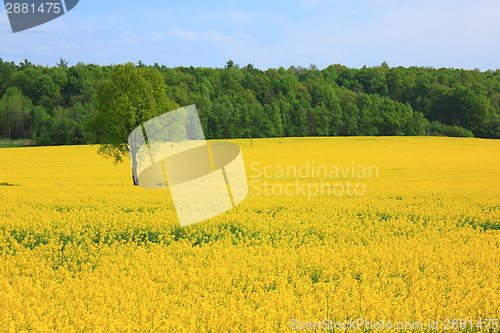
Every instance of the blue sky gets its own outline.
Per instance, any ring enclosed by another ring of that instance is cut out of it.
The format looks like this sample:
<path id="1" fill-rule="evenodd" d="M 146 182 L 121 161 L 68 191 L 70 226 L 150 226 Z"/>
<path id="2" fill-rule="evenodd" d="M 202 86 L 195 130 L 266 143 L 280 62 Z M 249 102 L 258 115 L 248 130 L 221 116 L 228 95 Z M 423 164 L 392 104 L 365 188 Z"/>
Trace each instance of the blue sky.
<path id="1" fill-rule="evenodd" d="M 12 34 L 5 11 L 0 12 L 0 58 L 18 63 L 26 58 L 34 63 L 53 66 L 63 57 L 72 65 L 81 62 L 103 65 L 142 61 L 147 64 L 159 63 L 168 66 L 223 67 L 229 58 L 242 67 L 250 63 L 261 69 L 295 66 L 308 67 L 312 62 L 319 68 L 338 63 L 351 67 L 376 66 L 385 61 L 391 66 L 429 66 L 487 70 L 500 68 L 500 0 L 305 0 L 201 1 L 197 0 L 157 1 L 112 1 L 80 0 L 79 4 L 71 11 L 58 19 L 24 32 Z"/>

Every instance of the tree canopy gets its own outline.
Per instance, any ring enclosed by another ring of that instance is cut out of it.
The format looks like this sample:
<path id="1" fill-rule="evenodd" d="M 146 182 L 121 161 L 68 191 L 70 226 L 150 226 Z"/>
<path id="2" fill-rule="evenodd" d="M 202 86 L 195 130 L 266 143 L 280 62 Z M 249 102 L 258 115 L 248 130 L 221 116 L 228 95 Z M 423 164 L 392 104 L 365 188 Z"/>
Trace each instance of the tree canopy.
<path id="1" fill-rule="evenodd" d="M 116 66 L 111 72 L 108 78 L 98 84 L 96 96 L 96 112 L 93 118 L 86 122 L 84 129 L 97 142 L 103 143 L 99 146 L 98 153 L 106 157 L 113 158 L 115 163 L 122 162 L 124 156 L 135 152 L 133 147 L 129 145 L 128 138 L 131 132 L 146 121 L 164 113 L 178 108 L 177 104 L 173 103 L 167 96 L 167 87 L 162 77 L 158 71 L 152 68 L 139 68 L 128 62 L 128 64 Z M 134 185 L 138 180 L 134 178 Z"/>
<path id="2" fill-rule="evenodd" d="M 241 67 L 231 59 L 220 68 L 168 67 L 156 63 L 151 66 L 144 63 L 106 66 L 78 63 L 70 67 L 65 60 L 61 59 L 52 67 L 34 65 L 27 60 L 18 64 L 0 60 L 0 106 L 23 97 L 24 111 L 15 111 L 23 120 L 14 125 L 5 111 L 0 111 L 0 137 L 33 139 L 37 144 L 60 144 L 113 143 L 113 137 L 103 134 L 102 128 L 93 135 L 84 131 L 84 123 L 96 117 L 107 117 L 103 105 L 110 111 L 122 104 L 144 104 L 154 109 L 150 96 L 125 100 L 118 90 L 122 82 L 141 82 L 143 77 L 117 81 L 116 87 L 106 86 L 112 76 L 121 71 L 139 71 L 155 77 L 155 88 L 164 92 L 156 97 L 160 102 L 165 94 L 171 102 L 182 106 L 196 104 L 207 139 L 294 136 L 377 135 L 444 135 L 500 138 L 500 69 L 487 71 L 423 67 L 391 67 L 385 62 L 376 67 L 350 68 L 337 64 L 319 70 L 317 66 L 259 69 L 250 64 Z M 127 117 L 130 127 L 153 114 L 140 118 L 130 117 L 130 107 L 115 117 Z M 106 98 L 99 100 L 98 94 L 122 96 L 111 104 Z M 115 134 L 122 138 L 129 127 L 120 124 L 121 129 Z M 12 87 L 21 93 L 13 97 Z M 138 87 L 133 94 L 142 95 Z"/>

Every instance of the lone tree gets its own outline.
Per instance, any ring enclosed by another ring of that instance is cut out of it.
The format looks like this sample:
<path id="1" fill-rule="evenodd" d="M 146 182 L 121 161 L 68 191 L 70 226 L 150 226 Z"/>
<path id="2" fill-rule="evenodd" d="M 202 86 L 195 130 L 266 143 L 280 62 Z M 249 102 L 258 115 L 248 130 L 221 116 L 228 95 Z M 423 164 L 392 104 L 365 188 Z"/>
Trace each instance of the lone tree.
<path id="1" fill-rule="evenodd" d="M 123 157 L 133 153 L 135 148 L 128 145 L 128 137 L 132 131 L 146 121 L 166 112 L 179 108 L 179 106 L 167 97 L 167 87 L 159 71 L 153 68 L 138 68 L 131 63 L 115 67 L 110 74 L 109 78 L 98 85 L 97 90 L 97 112 L 94 118 L 85 123 L 85 131 L 90 134 L 95 142 L 101 144 L 97 153 L 107 158 L 113 158 L 115 164 L 123 162 Z M 132 170 L 133 185 L 139 184 Z"/>

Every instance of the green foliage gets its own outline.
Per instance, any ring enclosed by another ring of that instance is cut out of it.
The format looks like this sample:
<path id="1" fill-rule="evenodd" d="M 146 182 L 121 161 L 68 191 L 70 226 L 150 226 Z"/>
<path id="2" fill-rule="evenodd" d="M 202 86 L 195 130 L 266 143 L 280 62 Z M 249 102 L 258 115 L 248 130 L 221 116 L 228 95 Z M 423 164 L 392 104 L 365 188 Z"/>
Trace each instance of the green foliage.
<path id="1" fill-rule="evenodd" d="M 127 152 L 126 145 L 121 144 L 136 124 L 181 105 L 196 104 L 205 135 L 207 139 L 296 136 L 374 135 L 426 135 L 428 127 L 437 135 L 472 135 L 488 138 L 500 138 L 500 70 L 488 71 L 419 67 L 391 67 L 385 62 L 380 66 L 355 69 L 336 64 L 320 70 L 313 64 L 308 68 L 296 67 L 261 70 L 250 64 L 242 68 L 230 59 L 222 68 L 168 67 L 156 64 L 149 66 L 139 61 L 137 65 L 101 66 L 79 63 L 70 67 L 63 58 L 53 67 L 36 66 L 26 60 L 18 65 L 0 60 L 0 137 L 14 137 L 35 140 L 37 144 L 84 144 L 92 142 L 105 143 L 102 153 L 119 161 Z M 93 126 L 84 131 L 85 122 Z M 6 105 L 18 105 L 6 111 Z M 442 125 L 431 126 L 434 121 Z"/>
<path id="2" fill-rule="evenodd" d="M 94 117 L 85 123 L 84 129 L 97 143 L 101 143 L 98 153 L 109 158 L 113 158 L 115 163 L 122 162 L 124 156 L 128 155 L 131 149 L 128 144 L 128 135 L 136 128 L 146 121 L 171 110 L 178 108 L 177 104 L 170 101 L 167 95 L 167 87 L 161 75 L 156 69 L 136 67 L 131 63 L 115 66 L 108 79 L 101 82 L 97 88 L 97 111 Z"/>
<path id="3" fill-rule="evenodd" d="M 9 87 L 6 92 L 0 100 L 0 137 L 15 139 L 24 138 L 29 135 L 27 127 L 30 112 L 33 107 L 31 101 L 23 95 L 19 89 L 15 87 Z"/>
<path id="4" fill-rule="evenodd" d="M 16 65 L 12 62 L 4 62 L 0 57 L 0 93 L 1 95 L 7 88 L 6 86 L 5 89 L 2 88 L 4 83 L 10 80 L 12 76 L 18 69 Z"/>
<path id="5" fill-rule="evenodd" d="M 463 128 L 459 126 L 452 126 L 444 125 L 437 121 L 435 121 L 431 123 L 429 127 L 430 135 L 438 136 L 461 137 L 473 137 L 473 135 L 471 131 Z"/>

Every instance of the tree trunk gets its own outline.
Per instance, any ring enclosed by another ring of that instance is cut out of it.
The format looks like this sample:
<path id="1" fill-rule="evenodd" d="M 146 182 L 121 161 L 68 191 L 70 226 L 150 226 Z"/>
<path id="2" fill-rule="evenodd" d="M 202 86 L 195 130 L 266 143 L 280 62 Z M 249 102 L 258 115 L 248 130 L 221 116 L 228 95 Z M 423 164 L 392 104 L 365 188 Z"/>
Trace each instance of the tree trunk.
<path id="1" fill-rule="evenodd" d="M 132 167 L 132 177 L 134 186 L 139 186 L 138 174 L 137 177 L 137 179 L 135 175 L 137 174 L 137 163 L 136 152 L 133 148 L 131 151 Z"/>

